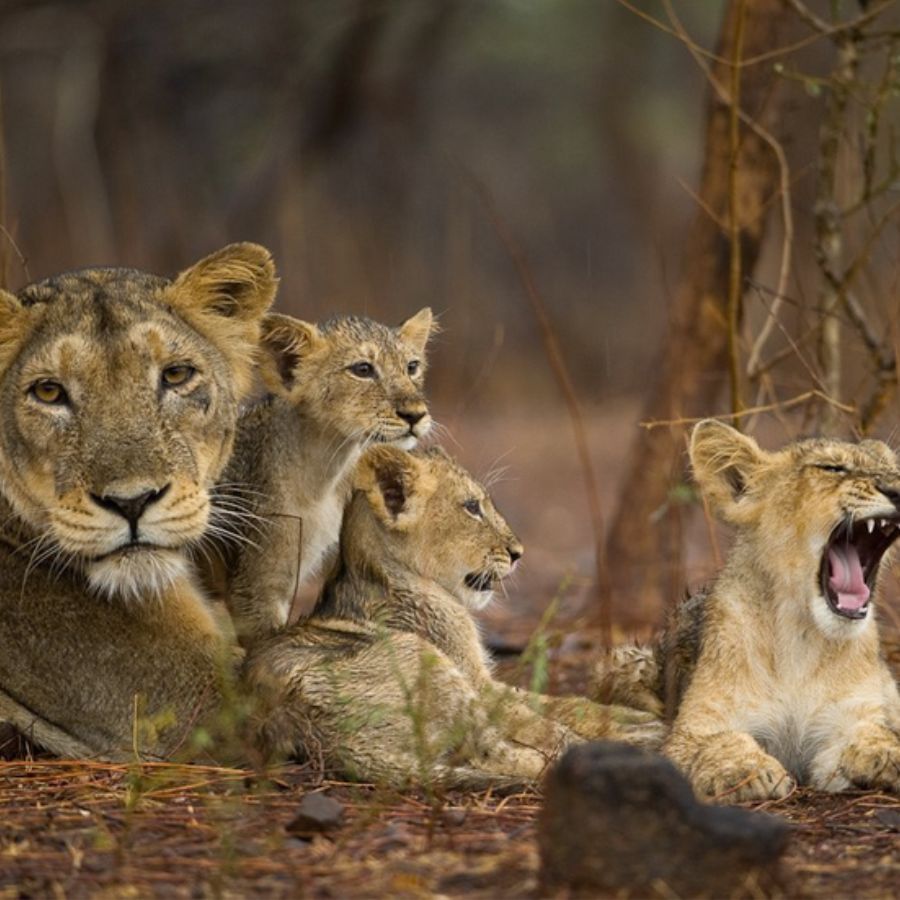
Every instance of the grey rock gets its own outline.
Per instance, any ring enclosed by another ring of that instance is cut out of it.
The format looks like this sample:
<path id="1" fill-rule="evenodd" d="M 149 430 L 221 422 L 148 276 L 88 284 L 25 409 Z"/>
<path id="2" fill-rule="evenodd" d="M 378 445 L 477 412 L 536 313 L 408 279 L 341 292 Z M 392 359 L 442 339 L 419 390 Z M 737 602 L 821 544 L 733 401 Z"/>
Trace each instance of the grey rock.
<path id="1" fill-rule="evenodd" d="M 564 885 L 578 892 L 647 896 L 734 897 L 775 888 L 779 882 L 778 861 L 786 848 L 790 826 L 774 816 L 740 809 L 700 804 L 687 781 L 667 758 L 620 742 L 587 743 L 570 749 L 547 775 L 538 835 L 542 862 L 542 883 L 547 890 Z"/>
<path id="2" fill-rule="evenodd" d="M 321 792 L 316 792 L 305 795 L 299 805 L 297 815 L 287 826 L 287 830 L 293 834 L 309 834 L 329 831 L 340 827 L 343 823 L 345 810 L 343 804 Z"/>

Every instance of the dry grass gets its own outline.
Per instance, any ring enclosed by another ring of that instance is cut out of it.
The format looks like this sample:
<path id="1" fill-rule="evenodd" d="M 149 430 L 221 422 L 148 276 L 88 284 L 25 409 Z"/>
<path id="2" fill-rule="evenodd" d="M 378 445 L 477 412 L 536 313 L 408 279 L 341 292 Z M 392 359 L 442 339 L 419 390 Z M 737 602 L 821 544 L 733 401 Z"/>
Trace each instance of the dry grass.
<path id="1" fill-rule="evenodd" d="M 0 763 L 0 896 L 202 896 L 417 897 L 438 895 L 482 898 L 539 896 L 535 824 L 541 801 L 538 792 L 510 796 L 452 793 L 436 797 L 417 791 L 400 793 L 373 786 L 325 780 L 309 768 L 291 765 L 271 772 L 262 780 L 249 770 L 159 764 L 126 766 L 38 758 Z M 830 796 L 801 790 L 784 801 L 761 806 L 790 820 L 796 828 L 786 861 L 789 895 L 811 897 L 890 897 L 900 878 L 900 798 L 871 792 Z M 294 835 L 289 828 L 303 794 L 322 789 L 345 805 L 344 824 L 330 833 Z M 554 682 L 574 690 L 583 685 L 591 654 L 583 650 L 555 666 Z M 508 665 L 521 681 L 529 675 Z"/>

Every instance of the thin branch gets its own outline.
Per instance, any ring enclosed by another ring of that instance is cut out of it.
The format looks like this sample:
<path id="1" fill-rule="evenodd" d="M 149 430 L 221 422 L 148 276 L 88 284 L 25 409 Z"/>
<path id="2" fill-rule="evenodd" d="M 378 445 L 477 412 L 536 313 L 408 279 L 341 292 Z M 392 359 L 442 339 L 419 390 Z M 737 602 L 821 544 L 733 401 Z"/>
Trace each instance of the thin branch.
<path id="1" fill-rule="evenodd" d="M 731 405 L 734 416 L 734 425 L 738 425 L 743 404 L 741 394 L 740 377 L 739 333 L 742 299 L 741 268 L 741 227 L 739 219 L 738 183 L 739 169 L 740 139 L 739 121 L 741 76 L 740 65 L 743 43 L 746 12 L 746 0 L 738 0 L 730 83 L 729 136 L 731 154 L 728 176 L 729 238 L 730 247 L 729 288 L 727 308 L 729 369 Z"/>
<path id="2" fill-rule="evenodd" d="M 794 225 L 791 201 L 791 176 L 786 154 L 780 141 L 744 111 L 740 109 L 736 100 L 732 104 L 732 109 L 737 109 L 741 122 L 749 128 L 770 147 L 776 158 L 779 172 L 779 192 L 783 234 L 782 248 L 775 302 L 760 334 L 751 348 L 747 366 L 748 377 L 755 380 L 761 352 L 773 329 L 783 298 L 787 291 L 787 284 L 790 276 L 794 238 Z M 723 88 L 713 76 L 709 67 L 701 56 L 693 52 L 694 44 L 669 0 L 664 0 L 664 5 L 676 36 L 688 47 L 697 64 L 704 73 L 708 82 L 722 102 L 729 103 L 732 99 L 727 97 Z M 740 60 L 735 59 L 732 66 L 732 73 L 740 64 Z M 709 211 L 712 218 L 717 220 L 713 213 Z"/>
<path id="3" fill-rule="evenodd" d="M 791 408 L 817 398 L 836 409 L 851 415 L 857 413 L 857 408 L 840 402 L 817 390 L 811 390 L 787 400 L 765 405 L 745 408 L 737 415 L 742 418 L 760 413 L 778 411 Z M 660 427 L 677 427 L 695 424 L 706 419 L 712 419 L 726 420 L 735 416 L 731 413 L 665 420 L 643 421 L 639 423 L 640 427 L 650 430 Z"/>
<path id="4" fill-rule="evenodd" d="M 742 69 L 785 56 L 816 42 L 825 37 L 834 36 L 848 30 L 858 29 L 873 20 L 895 3 L 895 0 L 884 0 L 879 4 L 872 7 L 853 19 L 827 26 L 825 31 L 816 30 L 814 34 L 782 47 L 744 58 L 739 64 Z M 731 61 L 723 58 L 690 40 L 686 41 L 682 34 L 628 0 L 615 0 L 630 12 L 662 32 L 679 39 L 687 49 L 711 62 L 730 65 Z M 887 37 L 893 36 L 895 32 L 886 32 Z"/>

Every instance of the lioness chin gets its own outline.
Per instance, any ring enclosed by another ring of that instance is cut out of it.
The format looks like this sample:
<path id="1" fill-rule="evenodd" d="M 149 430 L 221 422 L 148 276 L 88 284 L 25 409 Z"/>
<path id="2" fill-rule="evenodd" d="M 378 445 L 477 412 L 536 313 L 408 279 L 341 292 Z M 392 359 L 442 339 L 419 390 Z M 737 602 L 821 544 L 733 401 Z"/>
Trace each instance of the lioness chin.
<path id="1" fill-rule="evenodd" d="M 630 648 L 616 650 L 601 674 L 613 696 L 657 708 L 667 701 L 676 717 L 664 751 L 687 773 L 699 794 L 727 802 L 785 797 L 797 781 L 828 792 L 857 786 L 900 791 L 900 694 L 880 651 L 876 610 L 879 574 L 900 531 L 900 468 L 892 449 L 878 441 L 802 440 L 775 452 L 764 452 L 752 439 L 719 422 L 705 421 L 695 426 L 689 451 L 696 479 L 714 511 L 737 532 L 727 563 L 709 591 L 682 603 L 654 652 Z"/>

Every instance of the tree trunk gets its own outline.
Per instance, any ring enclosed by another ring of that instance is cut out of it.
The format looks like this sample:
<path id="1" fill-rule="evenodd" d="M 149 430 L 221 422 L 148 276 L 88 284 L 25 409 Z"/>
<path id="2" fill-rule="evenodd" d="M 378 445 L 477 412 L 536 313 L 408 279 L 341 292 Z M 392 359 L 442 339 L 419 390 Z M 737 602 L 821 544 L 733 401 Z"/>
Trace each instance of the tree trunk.
<path id="1" fill-rule="evenodd" d="M 763 138 L 744 124 L 740 124 L 736 172 L 732 171 L 731 109 L 729 88 L 732 68 L 726 61 L 734 55 L 738 21 L 742 15 L 741 58 L 749 58 L 783 45 L 783 35 L 795 18 L 782 0 L 730 0 L 723 23 L 711 74 L 721 90 L 710 89 L 699 205 L 686 240 L 681 277 L 673 300 L 670 323 L 661 348 L 655 379 L 643 411 L 643 419 L 664 421 L 712 413 L 728 381 L 729 283 L 732 261 L 729 234 L 729 210 L 735 210 L 739 236 L 741 273 L 751 275 L 759 255 L 769 207 L 778 189 L 777 158 Z M 685 425 L 640 430 L 629 457 L 630 462 L 607 543 L 614 621 L 623 628 L 646 622 L 662 601 L 682 589 L 679 508 L 670 501 L 673 488 L 684 478 Z M 739 108 L 771 134 L 779 122 L 778 81 L 771 60 L 741 69 Z M 734 185 L 734 197 L 729 192 L 730 176 Z"/>

